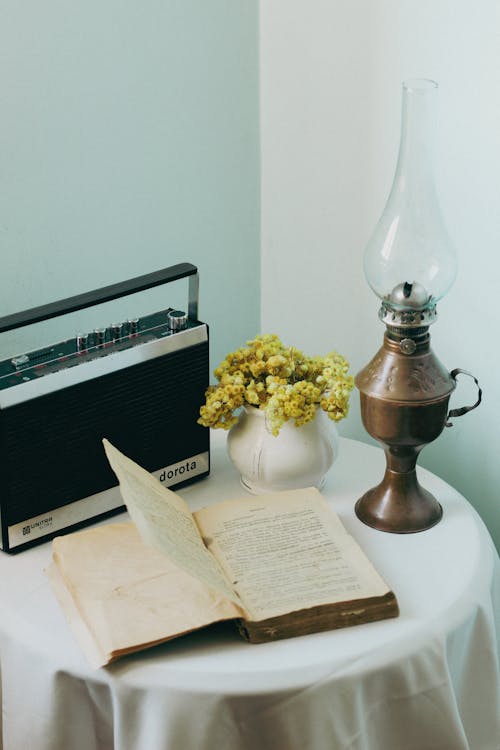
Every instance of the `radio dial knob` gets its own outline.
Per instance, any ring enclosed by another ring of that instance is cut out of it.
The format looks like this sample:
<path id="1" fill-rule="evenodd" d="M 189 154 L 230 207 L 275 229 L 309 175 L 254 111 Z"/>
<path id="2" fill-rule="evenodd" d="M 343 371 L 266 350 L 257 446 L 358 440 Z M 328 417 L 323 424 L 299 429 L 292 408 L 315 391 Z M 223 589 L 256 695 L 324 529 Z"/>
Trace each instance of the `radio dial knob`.
<path id="1" fill-rule="evenodd" d="M 76 336 L 76 350 L 79 352 L 86 350 L 88 347 L 88 333 L 78 332 Z"/>
<path id="2" fill-rule="evenodd" d="M 168 324 L 171 331 L 175 332 L 186 328 L 188 319 L 187 315 L 184 311 L 176 310 L 172 310 L 167 314 Z"/>
<path id="3" fill-rule="evenodd" d="M 106 338 L 106 329 L 104 328 L 97 328 L 94 331 L 95 346 L 102 346 L 105 344 Z"/>
<path id="4" fill-rule="evenodd" d="M 111 332 L 113 340 L 117 340 L 121 338 L 122 336 L 123 327 L 123 323 L 119 322 L 117 323 L 112 323 L 111 326 Z"/>
<path id="5" fill-rule="evenodd" d="M 129 318 L 127 322 L 128 324 L 129 330 L 129 334 L 131 335 L 135 335 L 138 333 L 139 329 L 139 318 Z"/>

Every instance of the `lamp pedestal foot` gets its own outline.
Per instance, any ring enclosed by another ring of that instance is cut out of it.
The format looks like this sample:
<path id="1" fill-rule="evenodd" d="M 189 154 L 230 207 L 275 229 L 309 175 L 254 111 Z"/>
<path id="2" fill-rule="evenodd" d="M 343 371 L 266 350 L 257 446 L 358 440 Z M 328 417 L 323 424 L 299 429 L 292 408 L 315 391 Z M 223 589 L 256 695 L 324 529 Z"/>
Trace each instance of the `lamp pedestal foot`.
<path id="1" fill-rule="evenodd" d="M 438 523 L 442 516 L 442 508 L 434 496 L 419 484 L 416 473 L 416 462 L 420 448 L 411 447 L 403 451 L 396 449 L 398 456 L 390 448 L 386 449 L 387 466 L 383 480 L 379 485 L 367 491 L 357 502 L 355 508 L 356 515 L 364 523 L 378 530 L 395 533 L 414 533 L 428 529 Z"/>

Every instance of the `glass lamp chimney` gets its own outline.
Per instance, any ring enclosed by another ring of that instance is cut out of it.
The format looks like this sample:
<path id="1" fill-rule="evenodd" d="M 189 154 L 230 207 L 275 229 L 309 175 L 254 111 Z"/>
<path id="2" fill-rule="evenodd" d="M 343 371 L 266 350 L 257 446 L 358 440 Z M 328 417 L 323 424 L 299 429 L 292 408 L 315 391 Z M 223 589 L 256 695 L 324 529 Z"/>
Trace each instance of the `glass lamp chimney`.
<path id="1" fill-rule="evenodd" d="M 454 282 L 457 266 L 456 254 L 442 219 L 434 181 L 432 147 L 434 131 L 434 112 L 438 86 L 433 80 L 415 79 L 403 82 L 401 134 L 399 153 L 393 184 L 386 205 L 364 254 L 364 272 L 369 285 L 382 302 L 381 316 L 388 324 L 388 311 L 397 317 L 403 311 L 421 311 L 424 324 L 431 322 L 435 314 L 436 303 L 446 294 Z"/>

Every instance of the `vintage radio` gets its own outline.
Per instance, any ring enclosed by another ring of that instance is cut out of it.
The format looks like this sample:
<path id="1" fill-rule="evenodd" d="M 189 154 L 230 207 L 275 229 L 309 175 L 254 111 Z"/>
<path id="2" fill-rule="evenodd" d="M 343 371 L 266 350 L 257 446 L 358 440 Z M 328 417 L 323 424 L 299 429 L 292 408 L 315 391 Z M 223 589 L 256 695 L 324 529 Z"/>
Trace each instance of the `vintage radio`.
<path id="1" fill-rule="evenodd" d="M 0 319 L 1 333 L 123 297 L 186 277 L 188 286 L 188 308 L 187 313 L 171 308 L 102 328 L 0 362 L 0 516 L 2 549 L 9 553 L 123 509 L 123 502 L 103 449 L 102 439 L 106 437 L 121 451 L 153 473 L 166 485 L 174 488 L 201 478 L 209 473 L 209 431 L 196 423 L 209 379 L 209 346 L 207 325 L 198 320 L 198 275 L 196 266 L 184 263 L 140 277 Z"/>

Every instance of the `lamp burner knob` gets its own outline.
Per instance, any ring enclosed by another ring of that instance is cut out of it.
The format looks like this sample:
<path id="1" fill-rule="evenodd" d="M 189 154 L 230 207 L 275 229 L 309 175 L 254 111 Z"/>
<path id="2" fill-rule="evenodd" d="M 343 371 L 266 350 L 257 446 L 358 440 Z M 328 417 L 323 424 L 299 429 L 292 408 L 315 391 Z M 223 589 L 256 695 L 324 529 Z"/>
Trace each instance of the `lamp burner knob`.
<path id="1" fill-rule="evenodd" d="M 414 353 L 416 349 L 416 342 L 411 338 L 405 338 L 400 341 L 400 349 L 403 354 L 410 355 Z"/>

